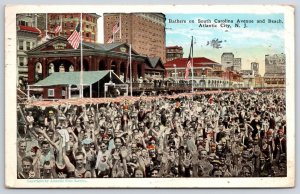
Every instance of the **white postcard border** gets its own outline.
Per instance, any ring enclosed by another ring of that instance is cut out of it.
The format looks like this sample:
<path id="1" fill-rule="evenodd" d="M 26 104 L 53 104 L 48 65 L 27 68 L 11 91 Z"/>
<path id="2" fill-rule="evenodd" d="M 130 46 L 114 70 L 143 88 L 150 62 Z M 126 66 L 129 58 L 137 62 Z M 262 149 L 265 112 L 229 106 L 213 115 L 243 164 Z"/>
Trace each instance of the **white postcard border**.
<path id="1" fill-rule="evenodd" d="M 13 6 L 7 6 L 5 12 L 5 110 L 5 183 L 7 187 L 24 188 L 117 188 L 216 188 L 248 188 L 253 187 L 257 188 L 282 187 L 293 187 L 295 184 L 295 61 L 294 44 L 295 40 L 294 27 L 294 9 L 292 6 L 270 5 L 169 5 L 132 5 L 126 6 L 120 5 L 66 5 L 62 6 L 48 5 L 15 5 Z M 283 13 L 285 17 L 285 30 L 286 72 L 286 94 L 287 104 L 286 108 L 287 116 L 287 140 L 287 154 L 288 158 L 287 169 L 288 170 L 287 177 L 281 178 L 217 178 L 163 178 L 155 179 L 151 178 L 139 179 L 127 178 L 117 179 L 86 179 L 80 180 L 76 179 L 50 180 L 23 180 L 17 179 L 16 150 L 16 125 L 17 121 L 16 116 L 16 62 L 16 13 L 49 13 L 53 12 L 58 13 L 73 12 L 94 12 L 99 10 L 112 13 L 117 12 L 152 12 L 175 13 L 248 13 Z M 64 8 L 68 6 L 68 9 Z"/>

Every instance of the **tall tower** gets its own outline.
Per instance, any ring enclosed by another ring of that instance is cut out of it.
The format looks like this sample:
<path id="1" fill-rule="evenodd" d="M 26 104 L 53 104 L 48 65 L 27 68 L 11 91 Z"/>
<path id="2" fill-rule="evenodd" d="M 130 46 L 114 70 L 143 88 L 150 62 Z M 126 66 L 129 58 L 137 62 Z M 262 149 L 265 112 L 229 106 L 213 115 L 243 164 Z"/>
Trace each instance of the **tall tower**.
<path id="1" fill-rule="evenodd" d="M 281 53 L 282 54 L 266 55 L 265 56 L 265 72 L 264 77 L 265 81 L 267 84 L 284 85 L 285 83 L 285 75 L 286 69 L 285 71 L 286 65 L 286 58 L 285 54 Z"/>
<path id="2" fill-rule="evenodd" d="M 242 62 L 241 58 L 234 58 L 233 63 L 233 70 L 238 71 L 242 70 L 241 69 L 241 66 Z"/>
<path id="3" fill-rule="evenodd" d="M 221 57 L 221 63 L 225 69 L 229 67 L 232 68 L 233 68 L 234 62 L 234 55 L 231 51 L 230 53 L 223 53 Z"/>
<path id="4" fill-rule="evenodd" d="M 259 70 L 259 63 L 255 62 L 251 62 L 251 70 L 253 70 L 255 74 L 258 74 Z"/>
<path id="5" fill-rule="evenodd" d="M 114 42 L 125 42 L 132 45 L 132 48 L 140 54 L 142 54 L 151 57 L 157 56 L 161 58 L 162 62 L 166 62 L 166 51 L 165 28 L 165 21 L 166 19 L 164 14 L 160 13 L 105 13 L 104 16 L 104 40 L 105 44 L 110 38 L 113 38 Z M 113 27 L 119 24 L 119 31 L 113 34 Z"/>

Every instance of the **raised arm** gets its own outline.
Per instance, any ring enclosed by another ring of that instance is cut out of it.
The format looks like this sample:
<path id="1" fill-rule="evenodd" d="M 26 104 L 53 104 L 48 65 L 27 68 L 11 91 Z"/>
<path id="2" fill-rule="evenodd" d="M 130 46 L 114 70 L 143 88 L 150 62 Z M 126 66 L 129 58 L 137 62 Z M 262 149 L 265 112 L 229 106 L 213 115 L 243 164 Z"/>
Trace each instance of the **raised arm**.
<path id="1" fill-rule="evenodd" d="M 51 140 L 47 134 L 46 135 L 45 129 L 43 130 L 39 128 L 36 128 L 36 131 L 44 136 L 51 145 L 57 150 L 59 150 L 59 147 Z"/>

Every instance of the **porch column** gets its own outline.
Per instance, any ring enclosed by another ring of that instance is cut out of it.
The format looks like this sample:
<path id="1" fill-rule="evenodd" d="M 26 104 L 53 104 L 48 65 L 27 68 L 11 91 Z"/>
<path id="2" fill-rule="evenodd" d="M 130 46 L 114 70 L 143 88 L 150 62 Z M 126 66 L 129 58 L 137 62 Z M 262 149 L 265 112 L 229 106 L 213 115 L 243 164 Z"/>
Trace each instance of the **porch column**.
<path id="1" fill-rule="evenodd" d="M 46 63 L 47 63 L 47 59 L 45 58 L 43 58 L 42 61 L 42 74 L 43 80 L 46 76 L 47 78 L 47 70 L 48 70 L 46 66 L 47 66 Z"/>
<path id="2" fill-rule="evenodd" d="M 144 64 L 140 64 L 142 65 L 141 71 L 141 75 L 143 78 L 144 80 L 145 76 L 145 68 L 146 64 L 142 63 Z"/>
<path id="3" fill-rule="evenodd" d="M 68 85 L 68 99 L 72 98 L 71 97 L 71 87 L 72 86 Z"/>
<path id="4" fill-rule="evenodd" d="M 93 55 L 91 60 L 92 66 L 92 70 L 94 71 L 98 71 L 96 61 L 95 55 L 94 57 Z"/>
<path id="5" fill-rule="evenodd" d="M 106 61 L 106 65 L 105 69 L 107 70 L 111 70 L 112 59 L 107 59 Z"/>
<path id="6" fill-rule="evenodd" d="M 129 66 L 127 67 L 126 65 L 125 68 L 124 77 L 122 81 L 125 82 L 127 81 L 127 77 L 129 81 L 130 77 L 130 70 Z"/>
<path id="7" fill-rule="evenodd" d="M 28 84 L 30 84 L 34 83 L 34 79 L 35 81 L 34 77 L 35 71 L 35 67 L 34 69 L 35 64 L 34 64 L 36 60 L 36 58 L 29 58 L 28 61 Z"/>
<path id="8" fill-rule="evenodd" d="M 80 71 L 80 64 L 77 64 L 77 57 L 75 57 L 73 58 L 74 66 L 74 71 Z"/>
<path id="9" fill-rule="evenodd" d="M 137 73 L 138 75 L 137 68 L 137 64 L 138 63 L 134 62 L 132 64 L 132 76 L 134 81 L 136 81 L 138 76 Z"/>
<path id="10" fill-rule="evenodd" d="M 90 98 L 92 98 L 92 85 L 90 85 Z"/>
<path id="11" fill-rule="evenodd" d="M 88 59 L 89 63 L 88 65 L 89 67 L 89 71 L 92 71 L 93 69 L 92 60 L 92 56 L 89 56 L 89 61 Z"/>
<path id="12" fill-rule="evenodd" d="M 120 75 L 120 69 L 121 61 L 118 61 L 116 65 L 116 72 L 115 72 L 119 77 Z"/>

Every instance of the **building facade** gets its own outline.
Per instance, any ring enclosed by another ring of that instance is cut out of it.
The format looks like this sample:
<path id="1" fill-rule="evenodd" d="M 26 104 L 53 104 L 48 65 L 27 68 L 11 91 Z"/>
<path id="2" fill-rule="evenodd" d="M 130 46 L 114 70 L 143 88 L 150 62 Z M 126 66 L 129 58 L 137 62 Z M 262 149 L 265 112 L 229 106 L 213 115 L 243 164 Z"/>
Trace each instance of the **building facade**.
<path id="1" fill-rule="evenodd" d="M 251 62 L 251 70 L 253 70 L 255 74 L 258 74 L 259 72 L 259 63 L 255 62 Z"/>
<path id="2" fill-rule="evenodd" d="M 204 57 L 194 57 L 193 60 L 193 70 L 194 86 L 197 88 L 221 88 L 238 87 L 242 87 L 242 82 L 240 74 L 238 72 L 229 70 L 223 70 L 222 65 L 216 62 L 211 60 Z M 164 64 L 166 71 L 166 78 L 172 78 L 176 82 L 180 83 L 186 81 L 185 79 L 186 63 L 187 65 L 188 59 L 186 58 L 179 58 L 181 59 L 176 59 L 168 62 Z M 192 71 L 190 70 L 187 82 L 191 82 L 192 78 Z"/>
<path id="3" fill-rule="evenodd" d="M 255 87 L 256 83 L 255 74 L 253 70 L 241 70 L 240 72 L 242 76 L 243 80 L 243 82 L 244 86 L 248 88 L 252 88 L 253 89 Z"/>
<path id="4" fill-rule="evenodd" d="M 240 71 L 241 70 L 242 60 L 241 58 L 234 58 L 233 63 L 233 70 L 236 71 Z"/>
<path id="5" fill-rule="evenodd" d="M 80 13 L 49 13 L 45 14 L 36 14 L 37 16 L 37 24 L 38 28 L 42 31 L 43 36 L 45 36 L 47 30 L 47 33 L 48 37 L 52 38 L 56 36 L 62 36 L 69 37 L 75 29 L 78 24 L 79 24 L 80 20 Z M 100 16 L 96 14 L 92 13 L 83 13 L 82 16 L 82 26 L 83 30 L 82 33 L 83 41 L 88 42 L 96 43 L 97 41 L 97 21 Z M 60 32 L 56 34 L 55 33 L 54 31 L 56 27 L 61 25 L 63 27 L 62 28 Z"/>
<path id="6" fill-rule="evenodd" d="M 25 51 L 29 51 L 37 45 L 39 37 L 41 32 L 37 27 L 37 18 L 36 14 L 17 14 L 16 20 L 17 30 L 17 83 L 20 84 L 24 84 L 21 82 L 27 82 L 28 76 L 28 59 Z"/>
<path id="7" fill-rule="evenodd" d="M 233 71 L 240 71 L 241 69 L 242 63 L 242 59 L 240 58 L 235 58 L 233 53 L 231 52 L 227 52 L 229 53 L 223 53 L 221 56 L 221 64 L 222 64 L 224 69 L 229 69 Z"/>
<path id="8" fill-rule="evenodd" d="M 266 55 L 265 56 L 265 74 L 285 74 L 286 60 L 285 54 L 281 53 L 282 54 Z"/>
<path id="9" fill-rule="evenodd" d="M 183 48 L 181 46 L 177 46 L 178 45 L 174 46 L 170 46 L 166 47 L 166 60 L 167 62 L 170 61 L 174 60 L 178 58 L 182 58 L 184 53 L 183 52 Z"/>
<path id="10" fill-rule="evenodd" d="M 229 67 L 231 68 L 234 64 L 234 54 L 232 53 L 223 53 L 221 56 L 221 64 L 223 65 L 224 69 L 228 68 Z"/>
<path id="11" fill-rule="evenodd" d="M 156 75 L 157 78 L 163 79 L 164 75 L 164 67 L 160 59 L 147 57 L 140 55 L 134 50 L 131 51 L 132 64 L 130 68 L 129 61 L 129 46 L 125 43 L 99 44 L 95 43 L 83 42 L 83 62 L 82 67 L 83 71 L 92 71 L 111 70 L 125 83 L 129 83 L 130 77 L 130 70 L 131 68 L 133 82 L 137 82 L 139 79 L 144 80 L 149 75 Z M 46 42 L 27 52 L 28 58 L 28 83 L 31 85 L 43 80 L 54 72 L 75 72 L 81 70 L 81 54 L 80 49 L 73 49 L 65 37 L 59 36 Z M 59 88 L 55 89 L 59 91 Z"/>
<path id="12" fill-rule="evenodd" d="M 125 13 L 105 13 L 104 16 L 104 42 L 108 42 L 109 39 L 113 38 L 113 42 L 124 42 L 132 45 L 132 48 L 139 53 L 146 56 L 151 57 L 160 57 L 163 63 L 166 62 L 166 53 L 165 26 L 165 15 L 161 13 Z M 119 26 L 119 30 L 115 33 L 113 33 L 113 27 L 117 25 Z"/>
<path id="13" fill-rule="evenodd" d="M 263 88 L 265 85 L 264 81 L 264 77 L 260 76 L 262 75 L 256 74 L 255 77 L 255 87 L 258 88 Z"/>
<path id="14" fill-rule="evenodd" d="M 265 73 L 264 75 L 265 83 L 271 86 L 283 86 L 285 83 L 285 78 L 286 58 L 285 54 L 281 53 L 282 54 L 266 55 L 265 56 Z"/>

